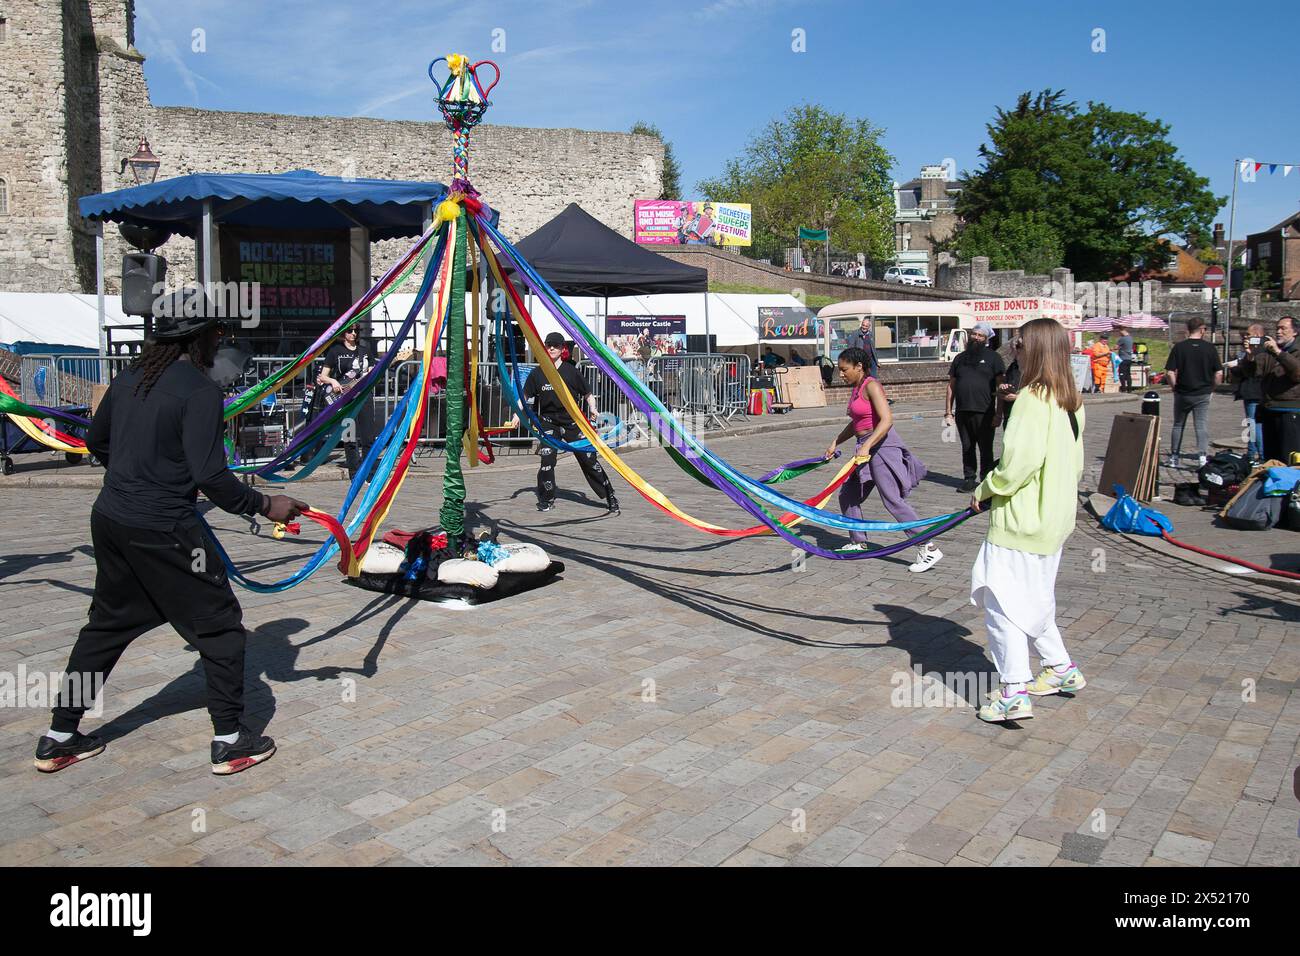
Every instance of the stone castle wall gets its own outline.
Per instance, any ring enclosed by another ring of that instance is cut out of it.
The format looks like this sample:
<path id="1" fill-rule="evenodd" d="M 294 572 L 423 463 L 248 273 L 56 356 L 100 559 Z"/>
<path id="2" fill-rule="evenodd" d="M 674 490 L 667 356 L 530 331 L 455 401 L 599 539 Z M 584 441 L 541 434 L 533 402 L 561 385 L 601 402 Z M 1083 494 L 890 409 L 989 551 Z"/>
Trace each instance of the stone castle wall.
<path id="1" fill-rule="evenodd" d="M 0 46 L 0 95 L 10 110 L 0 121 L 0 177 L 7 185 L 8 213 L 0 216 L 0 291 L 94 291 L 94 227 L 76 215 L 76 200 L 82 196 L 134 185 L 120 165 L 145 135 L 162 162 L 160 179 L 195 172 L 282 172 L 305 167 L 327 175 L 448 181 L 452 138 L 442 123 L 222 112 L 151 106 L 140 53 L 133 47 L 133 3 L 128 0 L 8 0 L 0 12 L 7 20 L 6 38 Z M 574 201 L 618 232 L 631 236 L 633 199 L 659 195 L 663 161 L 663 144 L 651 137 L 573 130 L 538 130 L 486 125 L 474 131 L 470 179 L 501 215 L 503 231 L 519 240 Z M 195 278 L 193 241 L 177 238 L 160 249 L 169 261 L 168 281 L 179 282 Z M 123 244 L 113 224 L 105 226 L 106 290 L 118 292 Z M 409 245 L 405 239 L 374 245 L 371 270 L 378 275 Z"/>

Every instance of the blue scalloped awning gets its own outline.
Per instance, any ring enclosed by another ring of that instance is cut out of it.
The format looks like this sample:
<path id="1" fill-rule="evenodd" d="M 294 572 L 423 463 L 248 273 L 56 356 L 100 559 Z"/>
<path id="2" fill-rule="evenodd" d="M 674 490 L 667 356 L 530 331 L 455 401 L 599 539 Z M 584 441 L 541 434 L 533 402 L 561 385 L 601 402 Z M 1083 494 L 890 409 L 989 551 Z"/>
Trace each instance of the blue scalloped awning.
<path id="1" fill-rule="evenodd" d="M 424 202 L 439 202 L 447 193 L 447 186 L 436 182 L 411 182 L 325 176 L 307 169 L 277 174 L 225 174 L 197 173 L 78 199 L 79 214 L 92 221 L 124 222 L 153 227 L 193 238 L 206 200 L 212 200 L 217 223 L 277 229 L 334 229 L 364 226 L 369 229 L 372 241 L 419 236 L 423 229 Z"/>

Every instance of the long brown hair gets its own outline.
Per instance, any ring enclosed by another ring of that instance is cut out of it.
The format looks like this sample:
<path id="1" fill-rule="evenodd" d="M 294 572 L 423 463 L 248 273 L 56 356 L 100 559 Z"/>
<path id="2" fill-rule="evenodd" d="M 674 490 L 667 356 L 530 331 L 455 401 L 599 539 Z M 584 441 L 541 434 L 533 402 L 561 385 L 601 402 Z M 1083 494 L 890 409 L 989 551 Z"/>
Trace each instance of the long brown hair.
<path id="1" fill-rule="evenodd" d="M 1069 334 L 1061 323 L 1054 319 L 1042 318 L 1028 322 L 1020 328 L 1019 333 L 1023 344 L 1020 362 L 1022 370 L 1021 390 L 1032 389 L 1067 412 L 1077 411 L 1082 406 L 1082 398 L 1075 381 L 1071 367 Z"/>

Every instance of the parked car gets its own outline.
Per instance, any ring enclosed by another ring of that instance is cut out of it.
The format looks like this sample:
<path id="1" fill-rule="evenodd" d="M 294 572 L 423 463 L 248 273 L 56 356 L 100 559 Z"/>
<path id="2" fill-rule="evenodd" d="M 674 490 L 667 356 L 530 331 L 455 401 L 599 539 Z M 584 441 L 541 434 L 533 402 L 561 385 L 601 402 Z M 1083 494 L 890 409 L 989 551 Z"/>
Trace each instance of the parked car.
<path id="1" fill-rule="evenodd" d="M 888 268 L 883 279 L 888 282 L 919 286 L 932 287 L 933 283 L 929 276 L 922 270 L 914 268 L 895 267 Z"/>

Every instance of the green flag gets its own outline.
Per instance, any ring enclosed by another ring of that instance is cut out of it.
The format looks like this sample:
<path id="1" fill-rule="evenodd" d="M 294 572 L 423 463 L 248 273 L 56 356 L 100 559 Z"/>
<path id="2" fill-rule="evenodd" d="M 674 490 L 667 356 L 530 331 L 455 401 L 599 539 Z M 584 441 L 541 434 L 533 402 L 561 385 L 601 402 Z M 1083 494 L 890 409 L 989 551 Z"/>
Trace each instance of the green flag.
<path id="1" fill-rule="evenodd" d="M 799 239 L 813 241 L 826 241 L 828 238 L 828 230 L 824 229 L 812 229 L 801 227 L 799 229 Z"/>

